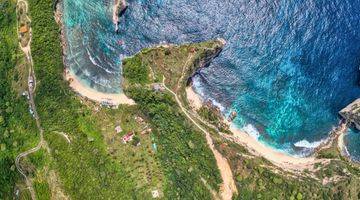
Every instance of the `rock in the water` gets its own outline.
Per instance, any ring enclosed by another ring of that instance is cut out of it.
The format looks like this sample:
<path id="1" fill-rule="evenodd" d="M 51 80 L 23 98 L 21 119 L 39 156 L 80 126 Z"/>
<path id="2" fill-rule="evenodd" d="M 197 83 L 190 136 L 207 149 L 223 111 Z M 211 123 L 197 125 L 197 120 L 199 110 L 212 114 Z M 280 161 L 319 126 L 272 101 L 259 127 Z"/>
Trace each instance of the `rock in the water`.
<path id="1" fill-rule="evenodd" d="M 359 98 L 345 108 L 340 111 L 339 114 L 349 122 L 354 124 L 356 128 L 360 130 L 360 98 Z"/>
<path id="2" fill-rule="evenodd" d="M 126 4 L 126 0 L 115 0 L 114 3 L 115 3 L 114 8 L 113 17 L 113 21 L 115 25 L 115 30 L 118 34 L 119 28 L 119 18 L 123 16 L 128 7 L 127 2 Z"/>

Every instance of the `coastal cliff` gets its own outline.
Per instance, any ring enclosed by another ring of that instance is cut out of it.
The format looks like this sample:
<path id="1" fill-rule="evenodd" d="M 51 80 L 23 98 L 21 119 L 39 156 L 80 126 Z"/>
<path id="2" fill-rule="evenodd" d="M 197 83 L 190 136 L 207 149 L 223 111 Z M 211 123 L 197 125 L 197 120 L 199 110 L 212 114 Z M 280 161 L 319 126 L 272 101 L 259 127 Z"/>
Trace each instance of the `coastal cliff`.
<path id="1" fill-rule="evenodd" d="M 350 104 L 339 112 L 340 115 L 350 123 L 354 124 L 356 128 L 360 130 L 360 98 L 354 101 L 354 102 Z"/>
<path id="2" fill-rule="evenodd" d="M 217 57 L 221 53 L 223 49 L 226 44 L 226 42 L 225 40 L 221 38 L 218 38 L 212 42 L 214 43 L 212 47 L 213 48 L 209 48 L 204 51 L 203 51 L 202 55 L 195 59 L 192 64 L 188 69 L 188 76 L 186 77 L 189 77 L 186 84 L 187 85 L 191 84 L 192 78 L 198 73 L 200 69 L 208 67 L 213 59 Z M 191 49 L 196 52 L 196 48 L 195 50 Z"/>

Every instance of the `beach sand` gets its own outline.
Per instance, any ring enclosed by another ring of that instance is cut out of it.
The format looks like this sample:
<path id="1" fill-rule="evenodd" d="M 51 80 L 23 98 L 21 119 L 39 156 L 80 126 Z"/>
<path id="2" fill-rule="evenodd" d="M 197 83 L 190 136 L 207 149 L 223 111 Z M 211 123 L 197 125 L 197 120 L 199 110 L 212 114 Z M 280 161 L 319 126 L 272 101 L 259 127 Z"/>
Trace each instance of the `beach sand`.
<path id="1" fill-rule="evenodd" d="M 346 133 L 341 133 L 343 134 L 339 134 L 337 142 L 339 151 L 340 151 L 341 155 L 347 158 L 351 157 L 350 156 L 350 155 L 347 148 L 345 144 L 345 140 L 344 139 L 346 135 Z"/>
<path id="2" fill-rule="evenodd" d="M 300 172 L 306 169 L 311 171 L 314 170 L 314 165 L 317 163 L 322 163 L 324 164 L 330 161 L 326 159 L 317 159 L 313 156 L 307 157 L 297 157 L 278 151 L 275 149 L 262 143 L 247 133 L 239 129 L 233 124 L 229 124 L 230 126 L 230 130 L 234 135 L 225 134 L 220 132 L 219 134 L 225 138 L 247 148 L 250 153 L 256 156 L 263 157 L 275 165 L 279 167 L 288 171 L 296 172 Z M 191 87 L 187 87 L 186 90 L 187 99 L 191 107 L 197 109 L 201 107 L 203 103 L 202 99 Z"/>
<path id="3" fill-rule="evenodd" d="M 66 73 L 65 76 L 66 80 L 68 81 L 71 88 L 82 96 L 94 101 L 101 103 L 102 102 L 106 102 L 112 105 L 116 106 L 120 104 L 134 105 L 135 103 L 132 99 L 128 98 L 124 93 L 115 94 L 111 94 L 99 92 L 86 86 L 79 81 L 78 78 L 70 73 Z"/>
<path id="4" fill-rule="evenodd" d="M 192 109 L 197 110 L 201 108 L 203 103 L 203 101 L 199 95 L 195 93 L 195 92 L 191 86 L 186 88 L 186 93 L 187 99 L 188 101 L 190 106 L 192 106 Z"/>
<path id="5" fill-rule="evenodd" d="M 298 157 L 292 156 L 282 152 L 280 152 L 273 148 L 262 143 L 256 139 L 245 132 L 240 130 L 233 125 L 231 125 L 229 130 L 233 133 L 233 137 L 225 134 L 221 134 L 225 137 L 245 147 L 254 155 L 263 157 L 275 165 L 281 168 L 291 171 L 302 171 L 306 169 L 313 170 L 314 163 L 322 163 L 328 161 L 324 159 L 317 159 L 313 156 L 307 157 Z"/>

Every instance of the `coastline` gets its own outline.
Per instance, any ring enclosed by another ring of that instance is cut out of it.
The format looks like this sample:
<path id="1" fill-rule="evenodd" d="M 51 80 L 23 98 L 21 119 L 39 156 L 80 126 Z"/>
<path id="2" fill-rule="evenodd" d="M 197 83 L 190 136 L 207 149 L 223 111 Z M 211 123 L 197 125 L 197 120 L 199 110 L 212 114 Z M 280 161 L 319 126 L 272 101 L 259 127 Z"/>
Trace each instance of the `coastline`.
<path id="1" fill-rule="evenodd" d="M 69 86 L 78 94 L 91 100 L 108 105 L 113 106 L 117 106 L 121 104 L 134 105 L 135 105 L 135 102 L 131 99 L 127 97 L 124 93 L 115 94 L 111 94 L 99 92 L 93 89 L 86 86 L 79 81 L 77 77 L 73 75 L 66 69 L 65 75 L 65 79 L 69 82 Z"/>
<path id="2" fill-rule="evenodd" d="M 350 160 L 351 161 L 350 153 L 349 152 L 346 146 L 345 141 L 345 136 L 348 134 L 346 133 L 339 135 L 337 143 L 337 145 L 341 155 L 345 158 Z"/>
<path id="3" fill-rule="evenodd" d="M 262 157 L 269 161 L 273 164 L 279 167 L 288 171 L 297 172 L 301 172 L 307 170 L 314 171 L 315 164 L 320 163 L 324 164 L 329 163 L 330 159 L 321 159 L 317 158 L 313 155 L 306 157 L 298 157 L 281 152 L 259 141 L 247 133 L 237 128 L 235 124 L 229 123 L 230 127 L 230 131 L 233 135 L 228 134 L 219 132 L 221 136 L 227 139 L 243 146 L 253 155 Z M 347 129 L 345 124 L 335 131 L 334 130 L 333 136 L 329 136 L 329 138 L 314 151 L 316 152 L 321 149 L 325 148 L 333 142 L 338 140 L 338 147 L 341 151 L 345 147 L 344 144 L 343 139 Z M 190 85 L 186 90 L 187 99 L 191 108 L 199 108 L 203 103 L 202 99 L 199 94 L 198 95 Z"/>
<path id="4" fill-rule="evenodd" d="M 293 171 L 302 171 L 306 169 L 313 169 L 313 165 L 316 163 L 322 163 L 327 161 L 324 159 L 317 159 L 313 156 L 307 157 L 298 157 L 292 156 L 282 152 L 280 152 L 273 148 L 262 143 L 245 132 L 240 130 L 233 124 L 231 124 L 230 129 L 234 136 L 227 135 L 221 132 L 221 135 L 245 147 L 254 155 L 263 157 L 267 160 L 279 167 Z"/>
<path id="5" fill-rule="evenodd" d="M 314 170 L 313 166 L 317 163 L 326 163 L 330 161 L 327 159 L 316 159 L 313 155 L 306 157 L 297 157 L 280 152 L 273 148 L 262 143 L 247 133 L 237 128 L 234 124 L 230 124 L 230 130 L 233 135 L 218 133 L 225 138 L 241 145 L 245 147 L 254 155 L 263 157 L 278 167 L 292 171 L 302 171 L 306 169 Z M 66 66 L 64 75 L 65 79 L 69 82 L 69 86 L 77 93 L 84 97 L 100 103 L 104 103 L 114 105 L 125 104 L 134 105 L 135 103 L 133 100 L 128 98 L 124 93 L 114 94 L 110 94 L 99 92 L 84 85 L 75 75 L 71 74 L 67 66 Z M 204 101 L 191 87 L 186 87 L 186 93 L 187 99 L 191 108 L 198 109 L 203 105 Z M 60 17 L 57 21 L 61 27 L 61 37 L 64 56 L 66 51 L 66 39 L 62 22 Z M 340 151 L 344 148 L 343 133 L 339 133 L 335 139 L 338 139 L 342 144 L 338 143 Z M 122 0 L 115 0 L 114 12 L 115 14 L 116 8 Z M 167 47 L 169 44 L 161 44 L 156 47 L 162 46 Z M 325 144 L 320 144 L 321 148 L 323 148 Z M 221 40 L 224 44 L 227 42 Z M 60 12 L 58 8 L 56 12 Z M 341 132 L 342 129 L 338 131 Z"/>
<path id="6" fill-rule="evenodd" d="M 119 20 L 118 13 L 118 8 L 120 4 L 120 0 L 114 0 L 113 11 L 113 22 L 115 26 L 115 31 L 119 30 L 118 29 L 118 24 Z"/>
<path id="7" fill-rule="evenodd" d="M 84 97 L 96 102 L 111 106 L 117 106 L 121 104 L 135 105 L 135 102 L 131 99 L 127 97 L 124 93 L 114 94 L 100 92 L 85 85 L 78 79 L 75 75 L 71 74 L 70 70 L 66 64 L 65 60 L 67 44 L 66 39 L 63 22 L 62 21 L 62 12 L 59 5 L 60 1 L 59 1 L 56 7 L 55 15 L 55 20 L 60 27 L 61 31 L 61 35 L 60 37 L 63 54 L 64 72 L 63 76 L 65 80 L 69 83 L 69 87 L 80 96 Z"/>
<path id="8" fill-rule="evenodd" d="M 185 90 L 186 92 L 187 99 L 189 103 L 189 104 L 192 108 L 193 109 L 197 110 L 201 108 L 203 104 L 203 101 L 201 97 L 193 90 L 192 86 L 188 87 L 187 86 Z"/>

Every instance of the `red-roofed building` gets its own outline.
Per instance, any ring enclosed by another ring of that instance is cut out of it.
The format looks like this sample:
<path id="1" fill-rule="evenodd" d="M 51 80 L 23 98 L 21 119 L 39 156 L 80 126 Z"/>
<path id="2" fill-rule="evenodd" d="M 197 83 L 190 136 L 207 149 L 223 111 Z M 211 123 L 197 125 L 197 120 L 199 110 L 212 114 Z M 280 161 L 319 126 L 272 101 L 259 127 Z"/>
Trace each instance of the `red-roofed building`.
<path id="1" fill-rule="evenodd" d="M 122 137 L 123 144 L 124 142 L 125 144 L 133 140 L 134 134 L 134 132 L 130 132 L 128 133 Z"/>

